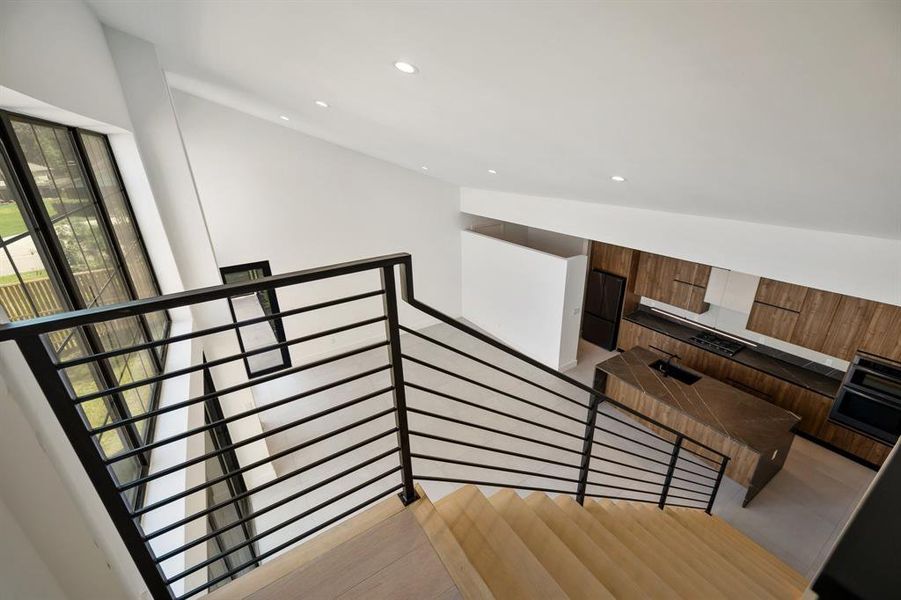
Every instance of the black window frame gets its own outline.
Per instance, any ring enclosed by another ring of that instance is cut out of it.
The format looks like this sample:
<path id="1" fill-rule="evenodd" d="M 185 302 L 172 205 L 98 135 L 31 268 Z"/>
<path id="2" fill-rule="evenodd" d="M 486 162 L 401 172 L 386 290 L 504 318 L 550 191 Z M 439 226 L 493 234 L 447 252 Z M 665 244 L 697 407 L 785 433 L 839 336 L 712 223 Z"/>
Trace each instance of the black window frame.
<path id="1" fill-rule="evenodd" d="M 223 283 L 227 283 L 226 276 L 230 274 L 258 270 L 262 271 L 264 277 L 271 276 L 272 272 L 268 259 L 235 265 L 220 267 L 220 273 Z M 281 346 L 280 351 L 282 358 L 282 364 L 263 369 L 252 371 L 247 356 L 243 360 L 246 372 L 249 379 L 263 376 L 292 367 L 290 349 L 286 346 Z M 268 321 L 271 325 L 278 343 L 285 343 L 287 340 L 283 323 L 281 317 L 274 317 Z M 276 290 L 273 288 L 260 291 L 266 295 L 273 315 L 281 312 L 279 307 Z M 239 347 L 242 353 L 247 352 L 241 335 L 240 326 L 236 330 Z M 228 304 L 233 323 L 238 321 L 231 298 L 228 298 Z"/>
<path id="2" fill-rule="evenodd" d="M 256 535 L 252 520 L 244 520 L 252 510 L 246 495 L 248 490 L 240 466 L 227 425 L 221 423 L 225 416 L 222 410 L 211 373 L 204 354 L 203 383 L 204 395 L 208 397 L 204 404 L 205 424 L 220 423 L 206 432 L 212 445 L 218 453 L 212 460 L 217 460 L 223 474 L 236 473 L 222 481 L 227 487 L 230 497 L 235 499 L 232 504 L 239 519 L 241 533 L 245 540 L 250 540 Z M 227 528 L 232 529 L 237 527 L 217 523 L 214 512 L 207 515 L 207 522 L 210 532 L 219 531 Z M 219 586 L 237 578 L 240 574 L 258 567 L 260 563 L 256 561 L 223 581 Z M 229 550 L 219 534 L 209 540 L 215 544 L 220 553 Z M 232 555 L 230 552 L 221 559 L 228 572 L 234 571 L 235 566 L 232 562 Z M 245 546 L 255 560 L 259 554 L 256 542 Z"/>
<path id="3" fill-rule="evenodd" d="M 7 161 L 12 179 L 21 200 L 21 212 L 52 284 L 56 291 L 61 308 L 65 311 L 87 308 L 69 262 L 66 257 L 41 193 L 13 126 L 13 121 L 48 127 L 64 131 L 74 151 L 76 166 L 84 174 L 85 186 L 112 255 L 119 270 L 129 300 L 138 299 L 133 276 L 122 254 L 120 241 L 114 228 L 82 139 L 81 134 L 97 136 L 103 139 L 118 184 L 156 293 L 160 293 L 159 283 L 107 134 L 0 109 L 0 152 Z M 120 436 L 124 445 L 134 448 L 153 442 L 157 418 L 149 417 L 142 435 L 135 422 L 124 425 Z M 107 409 L 114 422 L 131 416 L 121 392 L 108 395 Z M 95 354 L 106 350 L 94 325 L 77 328 L 90 353 Z M 99 378 L 98 384 L 109 390 L 120 385 L 111 365 L 102 360 L 94 362 Z M 151 350 L 148 354 L 159 374 L 164 373 L 168 346 L 163 344 L 159 353 Z M 138 462 L 138 478 L 147 476 L 150 465 L 150 452 L 135 455 Z M 156 383 L 153 387 L 147 408 L 148 413 L 158 408 L 162 385 Z M 141 331 L 147 340 L 154 340 L 146 316 L 136 317 Z M 145 485 L 136 488 L 131 504 L 136 509 L 143 505 Z M 171 318 L 166 311 L 164 328 L 160 339 L 167 338 L 171 330 Z M 100 453 L 99 440 L 94 439 Z"/>

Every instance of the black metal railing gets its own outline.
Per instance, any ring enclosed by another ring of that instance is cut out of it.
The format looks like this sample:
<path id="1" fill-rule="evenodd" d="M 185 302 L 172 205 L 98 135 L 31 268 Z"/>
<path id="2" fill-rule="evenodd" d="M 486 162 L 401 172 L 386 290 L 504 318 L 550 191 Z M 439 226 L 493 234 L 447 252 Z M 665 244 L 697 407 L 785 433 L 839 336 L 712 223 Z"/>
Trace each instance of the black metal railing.
<path id="1" fill-rule="evenodd" d="M 471 484 L 574 495 L 581 504 L 588 498 L 618 498 L 711 511 L 729 457 L 662 424 L 440 312 L 415 298 L 410 254 L 398 254 L 1 325 L 0 341 L 15 339 L 154 598 L 188 598 L 219 585 L 382 498 L 398 493 L 405 505 L 417 499 L 416 480 L 427 486 Z M 60 361 L 48 346 L 49 334 L 156 311 L 188 307 L 200 314 L 234 298 L 276 289 L 284 307 L 327 279 L 341 281 L 341 287 L 362 286 L 365 290 L 263 315 Z M 171 393 L 156 407 L 119 415 L 113 422 L 92 427 L 85 408 L 116 395 L 124 398 L 145 388 L 234 367 L 243 374 L 243 360 L 315 343 L 329 347 L 341 335 L 352 335 L 359 345 L 249 380 L 236 381 L 215 391 L 186 397 Z M 115 360 L 126 361 L 137 352 L 198 340 L 212 359 L 186 365 L 171 365 L 163 374 L 95 390 L 77 380 L 79 373 Z M 156 427 L 156 438 L 111 449 L 103 440 L 124 426 L 175 417 L 180 429 Z M 231 351 L 241 330 L 281 319 L 292 338 Z M 210 514 L 239 501 L 249 501 L 250 509 L 217 529 L 206 526 Z M 238 467 L 212 477 L 203 476 L 204 465 L 226 453 L 242 453 Z M 149 473 L 126 478 L 116 466 L 138 454 L 153 458 Z M 211 487 L 238 476 L 254 482 L 228 498 L 208 497 Z M 221 426 L 235 427 L 228 444 L 210 448 L 194 443 Z M 193 410 L 216 398 L 223 404 L 222 416 L 197 423 Z M 446 324 L 426 331 L 401 323 L 401 316 Z M 251 389 L 268 391 L 267 400 L 248 405 L 239 398 Z M 127 492 L 146 486 L 144 505 L 133 506 Z M 222 548 L 223 534 L 237 530 L 251 533 Z M 305 320 L 311 313 L 330 325 L 311 332 Z M 240 563 L 235 557 L 250 546 L 253 557 Z M 229 569 L 212 569 L 228 557 Z M 398 270 L 402 301 L 396 296 Z"/>

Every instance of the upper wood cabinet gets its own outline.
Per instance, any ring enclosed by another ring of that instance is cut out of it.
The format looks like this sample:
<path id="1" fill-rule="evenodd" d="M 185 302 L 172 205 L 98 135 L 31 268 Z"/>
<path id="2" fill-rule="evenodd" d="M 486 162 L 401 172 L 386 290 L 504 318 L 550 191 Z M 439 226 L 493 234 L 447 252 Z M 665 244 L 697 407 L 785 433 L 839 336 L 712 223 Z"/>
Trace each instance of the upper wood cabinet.
<path id="1" fill-rule="evenodd" d="M 864 351 L 901 362 L 901 307 L 897 306 L 879 303 L 875 303 L 876 307 L 867 329 L 860 344 L 860 348 Z"/>
<path id="2" fill-rule="evenodd" d="M 626 278 L 630 277 L 632 269 L 633 259 L 639 252 L 632 249 L 605 243 L 595 242 L 592 244 L 591 257 L 591 265 L 592 269 L 596 269 Z"/>
<path id="3" fill-rule="evenodd" d="M 808 288 L 799 285 L 786 283 L 761 277 L 755 298 L 755 301 L 797 312 L 800 312 L 806 296 Z"/>
<path id="4" fill-rule="evenodd" d="M 762 278 L 759 284 L 746 329 L 849 361 L 860 350 L 895 360 L 901 360 L 901 307 L 881 303 Z"/>
<path id="5" fill-rule="evenodd" d="M 818 351 L 823 351 L 829 328 L 833 322 L 833 318 L 842 297 L 841 295 L 820 290 L 808 289 L 798 316 L 797 322 L 787 340 L 791 343 Z"/>
<path id="6" fill-rule="evenodd" d="M 697 313 L 707 312 L 710 305 L 704 302 L 711 267 L 665 256 L 641 252 L 635 284 L 634 292 L 639 295 L 656 300 Z"/>
<path id="7" fill-rule="evenodd" d="M 846 360 L 851 360 L 861 346 L 865 335 L 878 306 L 878 303 L 848 296 L 842 296 L 830 323 L 822 350 L 823 353 Z"/>

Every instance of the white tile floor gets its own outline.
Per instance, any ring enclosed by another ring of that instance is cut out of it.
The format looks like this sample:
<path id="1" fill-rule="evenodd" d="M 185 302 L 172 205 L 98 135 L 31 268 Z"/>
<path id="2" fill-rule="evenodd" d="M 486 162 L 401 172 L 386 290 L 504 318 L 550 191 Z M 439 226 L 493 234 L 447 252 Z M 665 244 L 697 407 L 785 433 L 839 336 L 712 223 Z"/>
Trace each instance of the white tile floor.
<path id="1" fill-rule="evenodd" d="M 572 492 L 575 488 L 585 409 L 545 390 L 539 389 L 407 334 L 402 340 L 405 352 L 557 412 L 551 413 L 410 361 L 404 363 L 407 382 L 506 413 L 499 414 L 467 406 L 443 396 L 409 387 L 408 406 L 460 419 L 464 424 L 445 422 L 420 414 L 410 414 L 410 430 L 541 457 L 573 466 L 542 463 L 414 435 L 411 444 L 414 453 L 518 469 L 524 473 L 500 473 L 470 466 L 415 459 L 413 468 L 417 476 L 459 477 Z M 713 510 L 805 575 L 812 576 L 875 473 L 798 437 L 786 461 L 785 467 L 746 509 L 740 506 L 743 488 L 725 479 Z M 396 437 L 392 433 L 340 457 L 293 476 L 251 497 L 256 511 L 269 509 L 255 521 L 257 534 L 275 528 L 259 542 L 261 552 L 278 551 L 300 534 L 401 481 L 396 471 L 368 486 L 363 484 L 398 465 L 394 452 L 347 476 L 317 487 L 317 483 L 395 447 Z M 386 349 L 382 348 L 256 387 L 256 402 L 266 403 L 388 363 Z M 388 370 L 379 372 L 261 414 L 267 431 L 391 384 Z M 492 364 L 523 375 L 578 402 L 587 404 L 587 394 L 443 324 L 423 330 L 429 335 L 477 355 Z M 270 449 L 274 454 L 392 406 L 391 394 L 385 393 L 317 420 L 287 429 L 270 438 Z M 361 440 L 392 430 L 395 417 L 389 413 L 331 439 L 276 459 L 276 470 L 280 477 Z M 668 454 L 599 432 L 595 441 L 634 451 L 639 457 L 595 445 L 595 453 L 603 458 L 657 471 L 666 469 Z M 593 481 L 640 489 L 658 489 L 662 477 L 596 459 L 591 466 L 612 475 L 592 474 Z M 580 348 L 579 363 L 567 375 L 590 385 L 595 364 L 610 353 L 585 343 Z M 666 447 L 665 443 L 604 417 L 598 424 L 654 447 Z M 420 481 L 433 501 L 458 487 L 455 483 Z M 362 487 L 346 498 L 309 516 L 297 517 L 355 485 Z M 683 488 L 696 491 L 704 480 L 681 470 Z M 464 423 L 475 423 L 521 437 L 513 438 L 470 427 Z M 556 432 L 520 422 L 505 415 L 535 420 Z M 589 486 L 589 493 L 612 493 L 611 487 Z M 656 494 L 631 493 L 632 497 L 656 498 Z M 679 469 L 702 470 L 680 461 Z M 298 498 L 291 497 L 309 486 L 314 487 Z M 623 479 L 622 475 L 640 478 L 642 482 Z M 290 518 L 295 520 L 285 527 L 276 527 Z"/>

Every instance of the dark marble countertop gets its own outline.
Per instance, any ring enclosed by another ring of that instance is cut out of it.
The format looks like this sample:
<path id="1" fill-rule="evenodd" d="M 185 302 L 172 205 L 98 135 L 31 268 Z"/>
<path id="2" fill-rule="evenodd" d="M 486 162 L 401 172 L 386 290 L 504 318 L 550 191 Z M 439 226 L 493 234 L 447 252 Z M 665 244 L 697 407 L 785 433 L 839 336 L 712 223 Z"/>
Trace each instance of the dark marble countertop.
<path id="1" fill-rule="evenodd" d="M 624 319 L 704 350 L 798 386 L 833 399 L 840 388 L 843 372 L 809 362 L 803 359 L 763 346 L 753 347 L 747 346 L 732 356 L 728 356 L 713 352 L 706 348 L 691 341 L 691 337 L 704 330 L 651 311 L 644 307 L 624 317 Z M 784 355 L 780 358 L 773 354 Z"/>
<path id="2" fill-rule="evenodd" d="M 800 417 L 715 379 L 679 365 L 681 368 L 702 376 L 698 381 L 690 385 L 668 377 L 648 366 L 662 357 L 648 348 L 636 347 L 598 364 L 596 368 L 670 406 L 719 433 L 764 455 L 773 448 L 774 444 L 800 421 Z"/>

